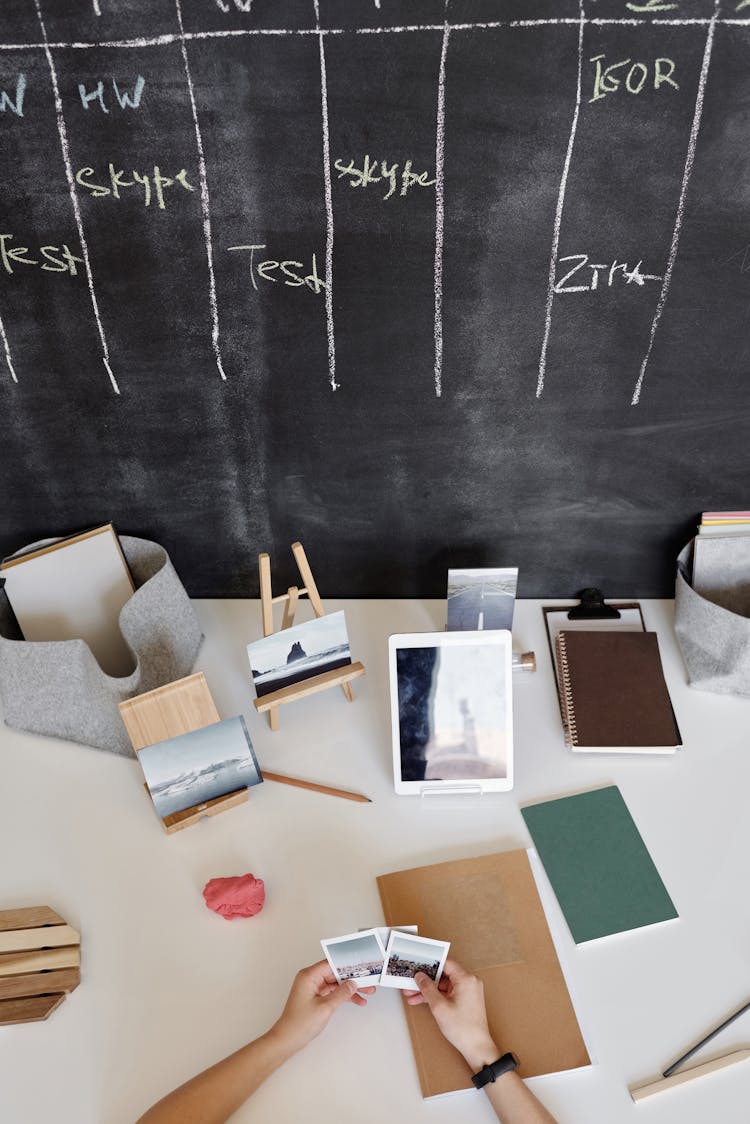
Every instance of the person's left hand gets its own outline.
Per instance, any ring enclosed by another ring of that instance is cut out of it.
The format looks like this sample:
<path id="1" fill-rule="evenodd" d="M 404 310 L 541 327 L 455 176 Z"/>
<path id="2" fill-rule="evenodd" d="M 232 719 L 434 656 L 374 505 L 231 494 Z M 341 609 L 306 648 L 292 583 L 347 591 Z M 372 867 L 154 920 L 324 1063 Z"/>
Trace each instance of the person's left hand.
<path id="1" fill-rule="evenodd" d="M 376 987 L 363 987 L 358 989 L 353 980 L 338 984 L 327 961 L 323 960 L 299 971 L 294 980 L 284 1009 L 279 1019 L 269 1031 L 268 1036 L 278 1039 L 289 1054 L 297 1052 L 323 1031 L 335 1011 L 349 1000 L 356 1006 L 363 1007 L 367 1005 L 366 995 L 374 993 Z"/>

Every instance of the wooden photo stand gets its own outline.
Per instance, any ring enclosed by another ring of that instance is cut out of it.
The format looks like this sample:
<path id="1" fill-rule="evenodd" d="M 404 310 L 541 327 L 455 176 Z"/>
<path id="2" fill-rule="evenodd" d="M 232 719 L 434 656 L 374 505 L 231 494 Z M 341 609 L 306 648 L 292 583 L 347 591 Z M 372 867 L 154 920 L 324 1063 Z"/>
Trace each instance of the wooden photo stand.
<path id="1" fill-rule="evenodd" d="M 119 709 L 135 753 L 148 746 L 217 723 L 221 720 L 203 673 L 200 672 L 120 703 Z M 247 801 L 248 789 L 244 788 L 172 814 L 160 819 L 166 833 L 172 834 L 197 822 L 205 816 L 211 816 Z"/>
<path id="2" fill-rule="evenodd" d="M 259 554 L 259 564 L 263 635 L 267 637 L 275 633 L 273 606 L 282 603 L 284 607 L 280 631 L 284 631 L 293 625 L 298 602 L 301 597 L 307 596 L 316 618 L 325 617 L 325 611 L 302 544 L 296 541 L 291 547 L 303 583 L 301 587 L 293 586 L 284 594 L 273 597 L 272 590 L 270 556 L 266 553 Z M 365 668 L 361 662 L 354 662 L 344 667 L 335 669 L 267 694 L 254 700 L 254 705 L 258 713 L 267 713 L 271 730 L 277 730 L 279 726 L 278 707 L 334 686 L 340 686 L 349 702 L 355 701 L 351 681 L 365 674 Z"/>
<path id="3" fill-rule="evenodd" d="M 0 1026 L 45 1020 L 80 983 L 80 935 L 48 906 L 0 911 Z"/>

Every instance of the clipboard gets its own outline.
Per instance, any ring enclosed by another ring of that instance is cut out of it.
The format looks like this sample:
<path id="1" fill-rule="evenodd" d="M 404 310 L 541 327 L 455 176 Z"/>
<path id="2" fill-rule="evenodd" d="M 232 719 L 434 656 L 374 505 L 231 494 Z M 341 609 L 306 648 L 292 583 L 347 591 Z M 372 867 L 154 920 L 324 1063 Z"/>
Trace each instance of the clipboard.
<path id="1" fill-rule="evenodd" d="M 554 605 L 541 607 L 544 616 L 551 659 L 559 691 L 559 681 L 557 663 L 555 656 L 555 640 L 560 631 L 582 630 L 605 631 L 613 630 L 636 631 L 646 631 L 640 603 L 636 601 L 624 602 L 605 602 L 600 591 L 593 588 L 581 590 L 578 605 Z"/>

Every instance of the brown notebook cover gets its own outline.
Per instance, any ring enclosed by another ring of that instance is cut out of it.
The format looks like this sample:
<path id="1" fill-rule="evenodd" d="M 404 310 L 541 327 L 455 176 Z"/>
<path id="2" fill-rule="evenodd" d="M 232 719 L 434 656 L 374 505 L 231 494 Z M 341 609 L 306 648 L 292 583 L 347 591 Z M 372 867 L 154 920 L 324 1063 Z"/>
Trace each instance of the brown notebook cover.
<path id="1" fill-rule="evenodd" d="M 563 631 L 557 637 L 557 652 L 560 675 L 560 694 L 567 740 L 573 749 L 585 750 L 663 752 L 673 751 L 681 742 L 662 668 L 656 632 Z"/>
<path id="2" fill-rule="evenodd" d="M 422 935 L 451 941 L 450 955 L 483 979 L 490 1028 L 500 1051 L 512 1050 L 519 1057 L 522 1078 L 589 1065 L 589 1058 L 546 921 L 526 852 L 518 850 L 397 872 L 377 878 L 386 924 L 391 927 L 416 922 Z M 459 1053 L 443 1038 L 429 1012 L 424 1006 L 410 1007 L 404 1005 L 423 1096 L 429 1097 L 472 1088 L 470 1070 Z"/>

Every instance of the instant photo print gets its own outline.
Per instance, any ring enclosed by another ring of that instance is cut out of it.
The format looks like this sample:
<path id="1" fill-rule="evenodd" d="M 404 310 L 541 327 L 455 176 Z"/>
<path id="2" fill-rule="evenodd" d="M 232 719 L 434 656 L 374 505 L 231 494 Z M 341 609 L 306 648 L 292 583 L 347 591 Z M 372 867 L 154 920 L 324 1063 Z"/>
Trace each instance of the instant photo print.
<path id="1" fill-rule="evenodd" d="M 354 979 L 358 986 L 375 985 L 379 983 L 383 967 L 385 951 L 377 929 L 371 929 L 334 938 L 321 940 L 321 944 L 334 976 L 339 983 Z"/>
<path id="2" fill-rule="evenodd" d="M 414 977 L 418 972 L 426 973 L 436 984 L 440 980 L 451 943 L 421 937 L 403 933 L 393 928 L 385 952 L 384 965 L 380 981 L 380 986 L 398 989 L 415 990 Z"/>
<path id="3" fill-rule="evenodd" d="M 389 638 L 390 689 L 395 790 L 400 794 L 423 795 L 433 792 L 480 793 L 509 791 L 513 786 L 512 644 L 510 631 L 490 631 L 399 634 Z"/>

